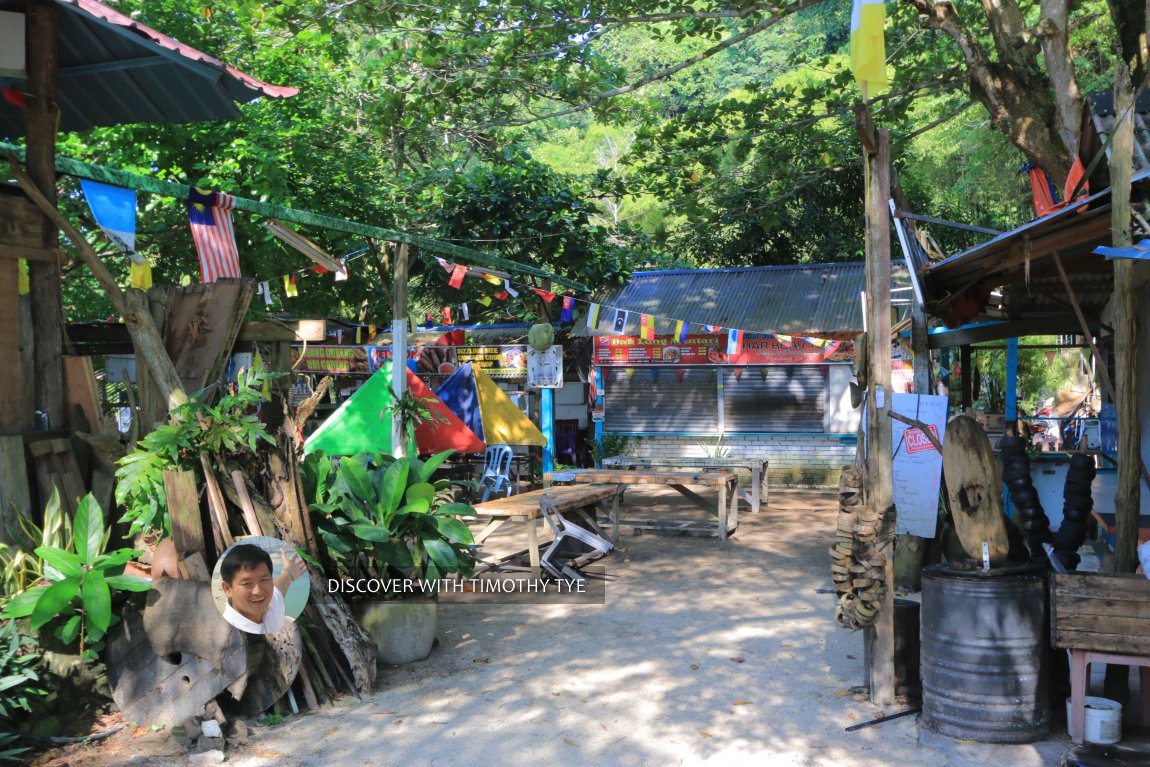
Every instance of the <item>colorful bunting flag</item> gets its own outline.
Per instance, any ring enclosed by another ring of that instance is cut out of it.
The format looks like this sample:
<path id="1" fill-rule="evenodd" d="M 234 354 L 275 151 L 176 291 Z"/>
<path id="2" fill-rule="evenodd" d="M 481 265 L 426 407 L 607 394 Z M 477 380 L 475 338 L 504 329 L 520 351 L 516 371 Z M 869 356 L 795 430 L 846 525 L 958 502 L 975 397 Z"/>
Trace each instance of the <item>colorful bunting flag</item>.
<path id="1" fill-rule="evenodd" d="M 618 335 L 622 335 L 626 326 L 629 315 L 628 311 L 616 308 L 612 322 L 612 333 Z"/>
<path id="2" fill-rule="evenodd" d="M 448 262 L 442 257 L 436 257 L 437 263 L 446 271 L 450 273 L 454 270 L 454 265 Z"/>
<path id="3" fill-rule="evenodd" d="M 491 297 L 485 297 L 481 297 L 476 299 L 477 303 L 487 307 L 491 305 L 492 301 Z"/>
<path id="4" fill-rule="evenodd" d="M 793 338 L 788 335 L 777 335 L 776 333 L 775 337 L 778 342 L 783 345 L 790 347 L 793 343 Z"/>
<path id="5" fill-rule="evenodd" d="M 504 290 L 498 292 L 494 294 L 494 297 L 500 300 L 506 300 L 510 294 L 508 290 Z"/>
<path id="6" fill-rule="evenodd" d="M 850 67 L 860 87 L 864 101 L 873 98 L 888 89 L 884 38 L 885 8 L 885 0 L 854 0 L 852 7 L 850 42 Z"/>
<path id="7" fill-rule="evenodd" d="M 449 326 L 453 324 L 452 317 L 452 311 L 450 307 L 443 307 L 441 310 L 441 317 L 444 325 Z"/>
<path id="8" fill-rule="evenodd" d="M 468 267 L 460 264 L 456 264 L 451 271 L 451 276 L 449 282 L 449 286 L 456 289 L 460 289 L 468 271 Z"/>
<path id="9" fill-rule="evenodd" d="M 141 264 L 134 260 L 130 260 L 129 267 L 129 283 L 131 287 L 142 290 L 147 290 L 151 288 L 153 284 L 152 273 L 150 265 L 145 258 Z"/>
<path id="10" fill-rule="evenodd" d="M 496 275 L 489 273 L 484 273 L 483 276 L 484 280 L 491 284 L 496 285 L 501 285 L 501 279 Z"/>
<path id="11" fill-rule="evenodd" d="M 708 334 L 716 334 L 722 330 L 721 326 L 713 325 L 704 325 L 703 327 Z"/>
<path id="12" fill-rule="evenodd" d="M 533 286 L 532 290 L 540 296 L 546 303 L 550 303 L 556 297 L 555 293 L 541 289 Z"/>
<path id="13" fill-rule="evenodd" d="M 512 297 L 519 297 L 519 292 L 511 287 L 510 281 L 505 279 L 503 282 L 504 288 L 504 292 L 508 294 Z"/>
<path id="14" fill-rule="evenodd" d="M 229 195 L 192 188 L 187 203 L 190 227 L 200 261 L 203 283 L 208 284 L 222 278 L 237 278 L 241 276 L 230 211 L 235 207 L 235 198 Z"/>
<path id="15" fill-rule="evenodd" d="M 334 280 L 338 282 L 347 280 L 349 275 L 347 264 L 349 260 L 345 257 L 340 259 L 342 269 L 334 272 Z"/>
<path id="16" fill-rule="evenodd" d="M 363 343 L 363 339 L 362 334 L 363 329 L 362 326 L 356 327 L 356 344 L 359 345 Z"/>
<path id="17" fill-rule="evenodd" d="M 741 350 L 743 339 L 743 331 L 735 329 L 730 329 L 728 333 L 727 352 L 728 357 L 738 354 Z"/>
<path id="18" fill-rule="evenodd" d="M 574 302 L 574 298 L 570 296 L 564 296 L 562 301 L 561 320 L 563 322 L 573 322 Z"/>
<path id="19" fill-rule="evenodd" d="M 685 321 L 677 321 L 675 325 L 674 336 L 677 342 L 682 343 L 686 342 L 689 330 L 689 323 Z"/>
<path id="20" fill-rule="evenodd" d="M 83 193 L 94 218 L 105 234 L 130 260 L 129 283 L 131 287 L 146 290 L 152 286 L 151 268 L 146 258 L 137 252 L 135 247 L 137 206 L 136 191 L 87 180 L 81 180 Z"/>
<path id="21" fill-rule="evenodd" d="M 268 281 L 264 281 L 258 284 L 258 294 L 262 296 L 266 306 L 270 306 L 272 303 L 272 298 L 270 289 L 270 285 Z"/>
<path id="22" fill-rule="evenodd" d="M 462 321 L 467 322 L 470 320 L 468 303 L 464 303 L 460 306 Z"/>
<path id="23" fill-rule="evenodd" d="M 586 319 L 587 321 L 586 325 L 589 330 L 595 330 L 598 324 L 600 312 L 600 304 L 590 302 Z"/>
<path id="24" fill-rule="evenodd" d="M 640 314 L 640 339 L 653 341 L 655 337 L 654 318 L 649 315 L 644 314 Z"/>
<path id="25" fill-rule="evenodd" d="M 368 325 L 368 341 L 373 340 L 377 334 L 378 328 L 373 325 Z"/>
<path id="26" fill-rule="evenodd" d="M 285 275 L 283 278 L 285 295 L 288 297 L 294 297 L 298 296 L 298 290 L 295 275 Z"/>
<path id="27" fill-rule="evenodd" d="M 629 367 L 625 369 L 626 376 L 629 382 L 632 379 L 635 373 L 635 369 Z"/>
<path id="28" fill-rule="evenodd" d="M 18 295 L 27 295 L 30 291 L 30 282 L 28 262 L 24 259 L 20 259 L 18 265 Z"/>
<path id="29" fill-rule="evenodd" d="M 326 267 L 319 264 L 310 267 L 310 271 L 311 271 L 321 276 L 331 271 Z"/>

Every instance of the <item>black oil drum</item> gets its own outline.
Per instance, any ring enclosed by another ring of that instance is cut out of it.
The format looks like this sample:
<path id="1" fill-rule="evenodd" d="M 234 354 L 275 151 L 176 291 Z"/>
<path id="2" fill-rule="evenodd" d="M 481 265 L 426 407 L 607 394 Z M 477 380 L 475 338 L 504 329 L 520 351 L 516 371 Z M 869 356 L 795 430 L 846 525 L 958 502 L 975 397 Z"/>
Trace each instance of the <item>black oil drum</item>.
<path id="1" fill-rule="evenodd" d="M 922 723 L 928 729 L 951 737 L 989 743 L 1029 743 L 1040 739 L 1048 732 L 1049 706 L 1047 691 L 1047 617 L 1046 578 L 1044 568 L 1029 566 L 996 568 L 987 574 L 943 564 L 924 568 L 922 583 L 921 631 Z"/>

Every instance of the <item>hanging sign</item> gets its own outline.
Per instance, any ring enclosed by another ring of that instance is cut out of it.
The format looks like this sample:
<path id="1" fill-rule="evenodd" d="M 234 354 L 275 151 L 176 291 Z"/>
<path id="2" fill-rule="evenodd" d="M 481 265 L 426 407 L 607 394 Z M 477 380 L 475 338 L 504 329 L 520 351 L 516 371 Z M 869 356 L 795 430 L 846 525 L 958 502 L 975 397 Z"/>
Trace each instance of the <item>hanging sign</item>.
<path id="1" fill-rule="evenodd" d="M 293 347 L 292 352 L 293 371 L 301 372 L 332 373 L 369 373 L 368 349 L 360 346 L 316 345 L 309 345 L 305 348 Z M 300 364 L 295 364 L 298 359 Z"/>
<path id="2" fill-rule="evenodd" d="M 646 340 L 631 336 L 595 336 L 594 364 L 606 366 L 659 365 L 770 364 L 812 364 L 847 361 L 853 358 L 853 342 L 838 342 L 821 348 L 803 339 L 793 337 L 789 345 L 779 342 L 772 334 L 744 333 L 740 347 L 734 355 L 728 354 L 728 338 L 708 335 L 689 335 L 682 341 L 667 337 Z"/>
<path id="3" fill-rule="evenodd" d="M 562 388 L 564 383 L 563 376 L 563 349 L 561 345 L 553 345 L 545 351 L 541 352 L 529 347 L 527 351 L 527 388 Z"/>

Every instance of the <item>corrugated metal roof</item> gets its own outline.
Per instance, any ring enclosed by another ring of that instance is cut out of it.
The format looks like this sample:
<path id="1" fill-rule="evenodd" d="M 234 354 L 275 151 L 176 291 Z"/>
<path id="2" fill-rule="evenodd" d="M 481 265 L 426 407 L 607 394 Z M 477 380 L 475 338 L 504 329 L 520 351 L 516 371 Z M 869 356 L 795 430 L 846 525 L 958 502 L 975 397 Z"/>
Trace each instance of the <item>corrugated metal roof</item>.
<path id="1" fill-rule="evenodd" d="M 598 295 L 594 300 L 602 306 L 596 334 L 610 333 L 616 308 L 630 312 L 622 332 L 627 335 L 639 335 L 640 313 L 654 316 L 656 334 L 672 335 L 675 322 L 681 320 L 697 325 L 713 325 L 755 332 L 804 336 L 854 335 L 863 331 L 860 294 L 865 288 L 865 265 L 861 263 L 828 263 L 822 264 L 702 270 L 680 270 L 636 272 L 624 287 Z M 910 284 L 905 263 L 892 260 L 892 288 L 908 288 Z M 589 333 L 584 324 L 578 323 L 575 334 L 581 335 Z M 894 296 L 911 298 L 908 290 Z"/>
<path id="2" fill-rule="evenodd" d="M 1133 118 L 1134 128 L 1133 165 L 1135 173 L 1150 168 L 1150 90 L 1142 90 L 1137 93 Z M 1113 91 L 1089 93 L 1089 117 L 1103 142 L 1107 140 L 1113 129 L 1116 118 Z M 1111 145 L 1105 144 L 1107 159 L 1110 155 Z"/>
<path id="3" fill-rule="evenodd" d="M 93 0 L 58 0 L 59 75 L 57 101 L 60 107 L 60 130 L 71 131 L 127 123 L 181 123 L 239 116 L 235 102 L 246 103 L 261 97 L 280 98 L 294 95 L 299 89 L 269 85 Z M 23 135 L 25 124 L 23 110 L 0 99 L 0 135 L 12 137 Z M 25 82 L 0 76 L 0 84 L 22 91 Z M 24 3 L 0 2 L 0 10 L 24 11 Z"/>

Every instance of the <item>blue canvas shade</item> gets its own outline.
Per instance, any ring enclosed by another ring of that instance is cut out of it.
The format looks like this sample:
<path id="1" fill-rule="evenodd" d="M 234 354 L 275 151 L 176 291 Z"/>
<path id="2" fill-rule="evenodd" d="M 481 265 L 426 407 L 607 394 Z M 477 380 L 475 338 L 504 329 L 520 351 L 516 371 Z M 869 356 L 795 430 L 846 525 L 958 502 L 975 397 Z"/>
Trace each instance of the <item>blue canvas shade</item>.
<path id="1" fill-rule="evenodd" d="M 484 440 L 481 411 L 478 395 L 471 364 L 467 363 L 461 366 L 436 389 L 435 393 L 480 440 Z"/>

